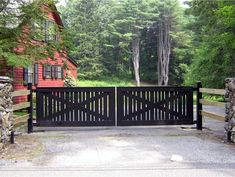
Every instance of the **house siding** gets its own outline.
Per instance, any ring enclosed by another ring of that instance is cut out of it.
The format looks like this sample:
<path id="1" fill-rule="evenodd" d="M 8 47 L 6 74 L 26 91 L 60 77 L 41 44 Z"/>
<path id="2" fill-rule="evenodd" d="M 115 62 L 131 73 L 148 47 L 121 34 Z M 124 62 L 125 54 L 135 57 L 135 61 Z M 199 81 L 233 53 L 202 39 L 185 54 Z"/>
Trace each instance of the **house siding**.
<path id="1" fill-rule="evenodd" d="M 66 74 L 73 76 L 75 78 L 77 78 L 77 66 L 71 61 L 67 58 L 67 54 L 65 51 L 61 52 L 56 51 L 54 54 L 54 59 L 49 58 L 38 61 L 35 63 L 38 63 L 38 83 L 36 87 L 34 85 L 33 90 L 37 87 L 63 87 L 64 85 L 64 79 L 54 79 L 56 78 L 48 79 L 44 79 L 43 76 L 43 64 L 58 65 L 64 66 L 65 63 L 66 67 L 63 73 L 65 78 Z M 14 82 L 13 84 L 15 92 L 17 90 L 26 90 L 28 86 L 24 85 L 24 71 L 22 67 L 11 67 L 7 66 L 7 64 L 5 60 L 0 60 L 0 75 L 13 77 Z M 58 13 L 56 10 L 52 10 L 50 9 L 52 8 L 47 5 L 43 5 L 42 9 L 47 15 L 49 20 L 53 21 L 57 24 L 60 29 L 63 25 Z M 14 98 L 14 102 L 15 104 L 26 101 L 27 100 L 27 96 L 20 96 Z M 24 51 L 24 46 L 16 47 L 15 51 L 20 53 Z M 27 36 L 29 31 L 29 28 L 25 27 L 24 30 L 25 35 Z M 60 34 L 59 33 L 57 37 L 61 40 Z M 37 41 L 32 41 L 36 43 L 37 45 Z"/>

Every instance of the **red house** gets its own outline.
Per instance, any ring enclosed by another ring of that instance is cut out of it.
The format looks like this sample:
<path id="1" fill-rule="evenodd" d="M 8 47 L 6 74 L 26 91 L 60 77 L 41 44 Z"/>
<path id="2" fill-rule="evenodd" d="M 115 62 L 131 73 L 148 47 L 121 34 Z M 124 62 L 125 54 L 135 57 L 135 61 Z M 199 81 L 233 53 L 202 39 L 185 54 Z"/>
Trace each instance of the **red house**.
<path id="1" fill-rule="evenodd" d="M 27 89 L 27 83 L 32 83 L 34 89 L 37 87 L 64 87 L 64 79 L 66 75 L 68 75 L 76 79 L 77 77 L 77 63 L 67 56 L 66 52 L 61 53 L 57 51 L 54 54 L 54 58 L 46 58 L 36 62 L 31 66 L 27 68 L 15 67 L 11 67 L 7 66 L 6 61 L 0 61 L 1 68 L 0 69 L 0 75 L 4 76 L 5 75 L 9 75 L 13 77 L 14 83 L 14 90 L 23 90 Z M 46 43 L 48 42 L 52 42 L 55 40 L 61 40 L 60 32 L 63 27 L 63 23 L 55 6 L 44 5 L 42 9 L 46 12 L 48 18 L 42 22 L 44 35 L 42 41 Z M 25 101 L 26 97 L 18 97 L 14 100 L 17 104 L 22 101 Z M 52 33 L 50 31 L 51 27 L 57 28 L 56 32 Z"/>

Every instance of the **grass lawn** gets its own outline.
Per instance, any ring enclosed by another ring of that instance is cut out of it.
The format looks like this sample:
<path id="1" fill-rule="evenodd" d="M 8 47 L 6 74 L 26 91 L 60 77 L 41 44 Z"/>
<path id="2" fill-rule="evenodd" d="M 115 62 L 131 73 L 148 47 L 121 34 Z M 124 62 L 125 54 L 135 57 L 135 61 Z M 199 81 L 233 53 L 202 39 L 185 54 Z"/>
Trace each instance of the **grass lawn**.
<path id="1" fill-rule="evenodd" d="M 114 79 L 106 80 L 78 80 L 77 83 L 79 87 L 112 87 L 117 86 L 115 87 L 122 86 L 135 86 L 134 81 L 130 80 L 122 80 L 115 78 Z"/>

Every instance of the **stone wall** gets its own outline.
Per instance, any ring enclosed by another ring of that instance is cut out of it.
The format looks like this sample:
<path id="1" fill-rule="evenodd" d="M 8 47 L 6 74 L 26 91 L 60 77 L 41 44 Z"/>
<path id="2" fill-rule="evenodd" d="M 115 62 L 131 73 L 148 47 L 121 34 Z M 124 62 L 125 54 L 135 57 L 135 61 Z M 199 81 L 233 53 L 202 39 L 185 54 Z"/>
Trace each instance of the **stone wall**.
<path id="1" fill-rule="evenodd" d="M 1 77 L 0 75 L 0 128 L 1 144 L 0 146 L 5 144 L 10 141 L 10 135 L 12 130 L 13 132 L 13 111 L 12 106 L 13 108 L 12 94 L 13 88 L 12 81 L 10 78 L 6 77 Z"/>
<path id="2" fill-rule="evenodd" d="M 226 103 L 225 110 L 225 120 L 226 124 L 225 125 L 225 129 L 227 133 L 227 139 L 230 141 L 235 142 L 235 78 L 227 78 L 225 81 L 225 99 Z"/>

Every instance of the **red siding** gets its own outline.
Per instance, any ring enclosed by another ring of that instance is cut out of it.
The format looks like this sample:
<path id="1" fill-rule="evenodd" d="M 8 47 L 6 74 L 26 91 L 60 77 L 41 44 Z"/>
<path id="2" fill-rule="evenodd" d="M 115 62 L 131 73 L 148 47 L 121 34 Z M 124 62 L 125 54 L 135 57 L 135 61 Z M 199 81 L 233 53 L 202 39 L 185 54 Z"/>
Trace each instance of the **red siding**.
<path id="1" fill-rule="evenodd" d="M 64 85 L 64 79 L 43 79 L 43 64 L 46 63 L 52 65 L 59 65 L 63 66 L 65 63 L 67 67 L 67 70 L 64 70 L 64 76 L 67 74 L 72 75 L 76 80 L 77 76 L 77 69 L 75 64 L 68 59 L 67 60 L 67 55 L 65 51 L 63 55 L 62 54 L 61 56 L 59 52 L 55 52 L 55 56 L 56 60 L 53 60 L 49 58 L 44 60 L 39 61 L 38 76 L 38 83 L 37 87 L 63 87 Z M 14 90 L 26 90 L 28 86 L 24 86 L 23 79 L 23 68 L 15 67 L 13 70 L 14 88 Z M 61 25 L 61 20 L 55 18 L 55 12 L 56 14 L 58 12 L 52 11 L 49 7 L 45 5 L 42 9 L 47 13 L 49 19 L 56 22 L 59 25 Z M 9 68 L 10 68 L 11 71 L 13 69 L 11 67 L 4 66 L 7 64 L 0 62 L 1 66 L 5 65 L 1 68 L 4 68 L 0 70 L 0 75 L 7 75 Z M 18 103 L 24 101 L 26 101 L 27 97 L 28 96 L 20 96 L 22 97 L 18 97 L 14 98 L 14 103 Z M 23 48 L 25 47 L 19 47 L 21 48 L 16 48 L 17 53 L 18 52 L 25 49 Z M 59 15 L 57 14 L 56 15 L 59 17 Z"/>
<path id="2" fill-rule="evenodd" d="M 27 88 L 27 86 L 24 86 L 23 79 L 23 68 L 19 67 L 15 67 L 13 70 L 14 74 L 13 73 L 14 84 L 13 82 L 15 92 L 17 90 L 26 90 Z M 27 96 L 18 96 L 20 97 L 15 97 L 13 100 L 15 104 L 22 102 L 25 102 L 27 100 Z"/>
<path id="3" fill-rule="evenodd" d="M 69 74 L 73 76 L 76 80 L 77 74 L 77 69 L 75 65 L 69 60 L 65 58 L 60 57 L 58 53 L 55 55 L 56 60 L 53 60 L 49 58 L 45 60 L 43 60 L 39 62 L 38 71 L 38 83 L 37 87 L 63 87 L 64 85 L 64 79 L 44 79 L 43 76 L 43 64 L 48 63 L 46 64 L 55 65 L 59 65 L 63 66 L 64 63 L 66 63 L 67 69 L 64 69 L 64 76 L 67 74 Z M 14 90 L 26 90 L 27 88 L 28 87 L 24 85 L 23 78 L 23 68 L 17 67 L 16 66 L 13 70 L 14 74 L 13 73 L 14 85 Z M 27 96 L 20 96 L 22 97 L 18 97 L 14 98 L 14 102 L 15 104 L 26 101 L 27 100 Z M 6 75 L 2 73 L 0 73 L 3 75 Z"/>

